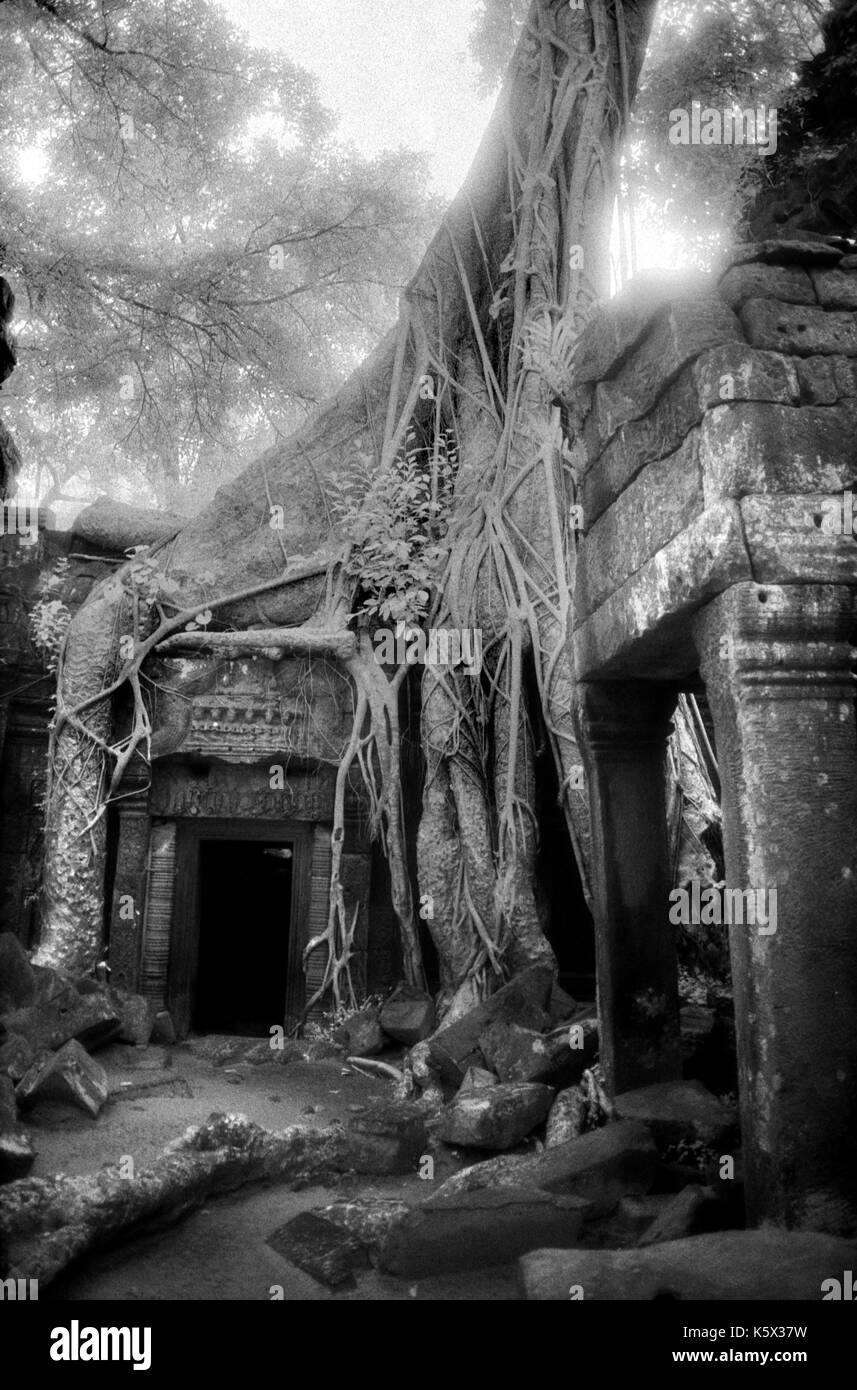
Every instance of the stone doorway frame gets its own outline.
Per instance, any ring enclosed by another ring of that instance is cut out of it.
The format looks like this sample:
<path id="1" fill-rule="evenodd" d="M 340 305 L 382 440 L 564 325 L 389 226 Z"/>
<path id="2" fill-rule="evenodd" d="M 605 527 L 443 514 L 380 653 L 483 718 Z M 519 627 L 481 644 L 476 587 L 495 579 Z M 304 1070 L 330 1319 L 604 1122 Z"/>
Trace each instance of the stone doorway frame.
<path id="1" fill-rule="evenodd" d="M 282 1023 L 287 1030 L 298 1021 L 305 1004 L 305 973 L 302 967 L 303 948 L 308 940 L 306 926 L 310 910 L 313 826 L 303 822 L 259 820 L 177 819 L 175 891 L 167 985 L 167 1004 L 178 1036 L 186 1036 L 190 1029 L 197 979 L 200 937 L 200 846 L 203 841 L 283 841 L 293 846 L 293 874 L 289 924 L 289 951 L 283 1017 L 271 1023 Z"/>

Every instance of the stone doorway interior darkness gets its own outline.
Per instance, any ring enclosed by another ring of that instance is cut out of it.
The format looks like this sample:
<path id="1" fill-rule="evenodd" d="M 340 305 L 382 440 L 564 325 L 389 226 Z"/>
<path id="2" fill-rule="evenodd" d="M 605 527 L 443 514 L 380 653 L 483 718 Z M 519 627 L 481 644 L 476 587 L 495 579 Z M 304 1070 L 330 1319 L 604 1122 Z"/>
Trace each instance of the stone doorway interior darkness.
<path id="1" fill-rule="evenodd" d="M 306 827 L 271 822 L 199 821 L 179 825 L 176 852 L 176 894 L 168 985 L 169 1008 L 180 1036 L 190 1031 L 264 1037 L 274 1025 L 292 1026 L 300 1014 L 306 992 L 302 955 L 310 857 Z"/>

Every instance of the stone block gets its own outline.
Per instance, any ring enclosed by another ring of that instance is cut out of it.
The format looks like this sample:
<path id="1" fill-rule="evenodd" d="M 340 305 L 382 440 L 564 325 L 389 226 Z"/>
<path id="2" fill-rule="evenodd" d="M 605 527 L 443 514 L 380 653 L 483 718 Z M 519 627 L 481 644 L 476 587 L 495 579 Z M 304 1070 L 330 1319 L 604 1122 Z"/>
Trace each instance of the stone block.
<path id="1" fill-rule="evenodd" d="M 853 313 L 841 311 L 829 311 L 819 307 L 789 305 L 763 299 L 754 299 L 743 305 L 740 316 L 747 340 L 752 346 L 798 356 L 840 354 L 848 356 L 857 356 L 857 319 Z"/>
<path id="2" fill-rule="evenodd" d="M 752 403 L 724 406 L 707 414 L 700 429 L 700 452 L 706 508 L 723 497 L 742 497 L 749 494 L 786 493 L 841 492 L 856 475 L 853 441 L 857 432 L 857 410 L 853 401 L 830 407 L 794 407 Z"/>
<path id="3" fill-rule="evenodd" d="M 799 382 L 802 403 L 813 405 L 834 405 L 839 397 L 836 372 L 834 366 L 835 359 L 826 357 L 793 358 Z"/>
<path id="4" fill-rule="evenodd" d="M 765 264 L 782 265 L 798 264 L 818 268 L 837 266 L 843 261 L 843 251 L 823 241 L 798 238 L 773 239 L 760 242 L 737 243 L 728 249 L 722 260 L 724 270 L 731 266 L 757 261 Z"/>
<path id="5" fill-rule="evenodd" d="M 769 298 L 790 303 L 815 305 L 817 301 L 813 280 L 807 270 L 798 265 L 782 266 L 750 262 L 730 267 L 720 279 L 718 287 L 721 296 L 733 311 L 739 309 L 747 300 L 755 298 Z"/>
<path id="6" fill-rule="evenodd" d="M 480 1046 L 486 1061 L 502 1082 L 523 1081 L 539 1081 L 555 1086 L 567 1086 L 580 1080 L 583 1072 L 596 1058 L 598 1042 L 597 1023 L 593 1018 L 577 1021 L 572 1039 L 571 1025 L 560 1032 L 545 1036 L 514 1024 L 494 1021 L 480 1038 Z"/>
<path id="7" fill-rule="evenodd" d="M 352 1282 L 354 1270 L 368 1268 L 369 1260 L 367 1249 L 343 1227 L 332 1222 L 320 1213 L 309 1211 L 299 1214 L 269 1236 L 266 1243 L 292 1264 L 328 1287 L 335 1287 Z"/>
<path id="8" fill-rule="evenodd" d="M 708 1234 L 633 1250 L 577 1250 L 565 1252 L 544 1249 L 521 1257 L 519 1264 L 523 1294 L 527 1300 L 568 1302 L 570 1287 L 579 1286 L 586 1301 L 631 1301 L 667 1298 L 689 1301 L 820 1301 L 824 1282 L 856 1267 L 857 1249 L 853 1243 L 826 1235 L 765 1228 L 759 1230 Z"/>
<path id="9" fill-rule="evenodd" d="M 77 1106 L 96 1118 L 108 1097 L 108 1079 L 103 1067 L 88 1054 L 79 1041 L 72 1039 L 46 1059 L 35 1063 L 17 1085 L 16 1094 L 19 1104 L 28 1104 L 41 1099 L 61 1100 Z"/>
<path id="10" fill-rule="evenodd" d="M 821 528 L 833 515 L 830 502 L 842 502 L 842 492 L 831 494 L 818 492 L 798 495 L 745 496 L 739 504 L 745 532 L 747 550 L 752 562 L 754 575 L 760 584 L 808 583 L 813 584 L 836 583 L 854 584 L 857 574 L 857 546 L 853 535 L 842 531 L 833 535 Z"/>
<path id="11" fill-rule="evenodd" d="M 381 1265 L 386 1271 L 407 1278 L 419 1278 L 512 1262 L 524 1252 L 544 1247 L 567 1248 L 575 1244 L 588 1209 L 587 1202 L 523 1187 L 468 1192 L 430 1198 L 396 1225 L 381 1250 Z"/>
<path id="12" fill-rule="evenodd" d="M 736 1116 L 733 1110 L 713 1095 L 698 1080 L 660 1083 L 626 1092 L 613 1098 L 616 1118 L 646 1124 L 660 1149 L 683 1143 L 697 1143 L 716 1148 L 728 1143 L 735 1129 Z"/>
<path id="13" fill-rule="evenodd" d="M 546 1011 L 554 978 L 553 970 L 548 965 L 536 965 L 522 972 L 487 999 L 453 1023 L 438 1030 L 427 1042 L 431 1061 L 443 1080 L 450 1084 L 459 1085 L 469 1066 L 482 1066 L 484 1062 L 479 1046 L 479 1037 L 494 1019 L 518 1022 L 522 1026 L 540 1028 L 550 1020 Z"/>
<path id="14" fill-rule="evenodd" d="M 349 1117 L 346 1126 L 339 1165 L 343 1170 L 379 1174 L 412 1173 L 417 1171 L 420 1158 L 426 1151 L 429 1139 L 425 1111 L 415 1103 L 372 1099 L 363 1113 Z"/>
<path id="15" fill-rule="evenodd" d="M 553 1148 L 577 1138 L 583 1133 L 588 1113 L 587 1098 L 580 1086 L 573 1086 L 559 1092 L 552 1106 L 547 1119 L 545 1141 L 545 1148 Z"/>
<path id="16" fill-rule="evenodd" d="M 138 1046 L 147 1046 L 151 1036 L 153 1023 L 151 1007 L 146 999 L 139 995 L 113 992 L 113 1001 L 121 1021 L 121 1027 L 118 1036 L 120 1041 Z"/>
<path id="17" fill-rule="evenodd" d="M 176 1040 L 175 1028 L 169 1012 L 165 1010 L 159 1010 L 154 1016 L 150 1041 L 166 1045 L 173 1045 Z"/>
<path id="18" fill-rule="evenodd" d="M 183 1075 L 155 1075 L 136 1076 L 133 1080 L 122 1080 L 110 1087 L 108 1099 L 112 1102 L 153 1098 L 169 1098 L 192 1099 L 193 1094 L 189 1084 Z"/>
<path id="19" fill-rule="evenodd" d="M 640 1236 L 638 1243 L 640 1247 L 683 1239 L 693 1235 L 725 1228 L 729 1223 L 727 1205 L 712 1189 L 698 1185 L 691 1185 L 674 1195 Z"/>
<path id="20" fill-rule="evenodd" d="M 857 275 L 839 268 L 834 269 L 818 269 L 811 272 L 813 286 L 819 303 L 826 309 L 853 311 L 857 310 Z"/>
<path id="21" fill-rule="evenodd" d="M 498 1085 L 498 1077 L 492 1072 L 480 1067 L 469 1067 L 457 1093 L 460 1098 L 477 1093 L 488 1087 L 492 1087 Z"/>
<path id="22" fill-rule="evenodd" d="M 549 1086 L 526 1083 L 506 1083 L 464 1097 L 458 1096 L 442 1111 L 436 1126 L 437 1137 L 451 1145 L 502 1151 L 513 1147 L 526 1137 L 546 1117 L 555 1095 Z"/>
<path id="23" fill-rule="evenodd" d="M 433 999 L 423 991 L 401 983 L 382 1006 L 380 1017 L 381 1028 L 394 1041 L 410 1047 L 430 1036 L 434 1028 L 435 1014 Z"/>
<path id="24" fill-rule="evenodd" d="M 575 380 L 578 385 L 601 382 L 610 377 L 631 351 L 635 349 L 649 330 L 654 316 L 681 293 L 689 296 L 697 289 L 708 285 L 707 277 L 689 275 L 685 287 L 677 285 L 673 272 L 647 272 L 635 277 L 633 281 L 610 300 L 601 305 L 582 331 L 577 349 Z"/>
<path id="25" fill-rule="evenodd" d="M 30 1043 L 24 1037 L 14 1033 L 7 1036 L 0 1046 L 0 1075 L 9 1076 L 15 1082 L 19 1081 L 35 1060 L 35 1051 Z"/>
<path id="26" fill-rule="evenodd" d="M 382 1051 L 387 1044 L 379 1019 L 379 1010 L 373 1007 L 364 1009 L 348 1018 L 344 1024 L 334 1032 L 333 1041 L 339 1046 L 343 1047 L 349 1056 L 362 1057 L 374 1056 Z"/>
<path id="27" fill-rule="evenodd" d="M 436 1196 L 488 1187 L 528 1186 L 579 1197 L 593 1203 L 593 1215 L 612 1211 L 624 1195 L 644 1195 L 651 1190 L 657 1170 L 657 1150 L 650 1133 L 644 1125 L 623 1122 L 610 1124 L 535 1155 L 502 1155 L 462 1170 L 443 1183 Z"/>

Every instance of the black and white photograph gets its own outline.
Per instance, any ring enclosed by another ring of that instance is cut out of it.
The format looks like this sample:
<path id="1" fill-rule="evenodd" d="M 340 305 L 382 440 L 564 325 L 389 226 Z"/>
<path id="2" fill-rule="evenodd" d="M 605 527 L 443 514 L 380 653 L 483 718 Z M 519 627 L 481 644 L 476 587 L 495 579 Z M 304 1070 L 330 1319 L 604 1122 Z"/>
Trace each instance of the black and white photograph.
<path id="1" fill-rule="evenodd" d="M 565 1302 L 551 1321 L 582 1372 L 712 1363 L 820 1366 L 844 1315 L 808 1307 L 857 1297 L 857 0 L 0 0 L 0 1315 L 7 1345 L 27 1345 L 26 1376 L 178 1371 L 169 1338 L 207 1337 L 197 1375 L 218 1372 L 218 1337 L 280 1338 L 301 1328 L 277 1303 Z M 310 1359 L 334 1350 L 327 1323 L 312 1331 Z"/>

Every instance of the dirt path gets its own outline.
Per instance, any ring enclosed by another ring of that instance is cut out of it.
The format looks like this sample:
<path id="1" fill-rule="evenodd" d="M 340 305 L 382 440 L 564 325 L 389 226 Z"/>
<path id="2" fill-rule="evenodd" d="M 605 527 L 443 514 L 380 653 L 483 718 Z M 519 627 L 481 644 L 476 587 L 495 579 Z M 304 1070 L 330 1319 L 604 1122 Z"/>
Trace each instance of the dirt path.
<path id="1" fill-rule="evenodd" d="M 427 1195 L 425 1183 L 411 1176 L 388 1178 L 346 1177 L 334 1188 L 313 1187 L 294 1192 L 282 1186 L 248 1188 L 246 1192 L 211 1202 L 176 1225 L 86 1258 L 43 1292 L 49 1300 L 271 1300 L 273 1287 L 282 1286 L 283 1300 L 506 1300 L 518 1298 L 514 1269 L 430 1279 L 414 1285 L 369 1271 L 357 1274 L 356 1285 L 332 1291 L 292 1265 L 265 1242 L 276 1229 L 298 1213 L 344 1196 L 396 1196 L 417 1202 Z M 237 1112 L 273 1131 L 295 1124 L 322 1127 L 352 1114 L 372 1096 L 389 1094 L 389 1083 L 359 1075 L 336 1060 L 253 1066 L 239 1061 L 215 1066 L 210 1041 L 170 1049 L 167 1067 L 149 1067 L 161 1054 L 149 1048 L 145 1067 L 128 1068 L 119 1064 L 131 1059 L 131 1049 L 111 1048 L 97 1055 L 108 1071 L 112 1087 L 126 1081 L 189 1088 L 191 1095 L 159 1093 L 110 1102 L 95 1121 L 65 1105 L 42 1104 L 31 1114 L 31 1133 L 38 1154 L 33 1175 L 82 1174 L 131 1156 L 137 1169 L 146 1166 L 189 1126 L 204 1122 L 213 1111 Z"/>

